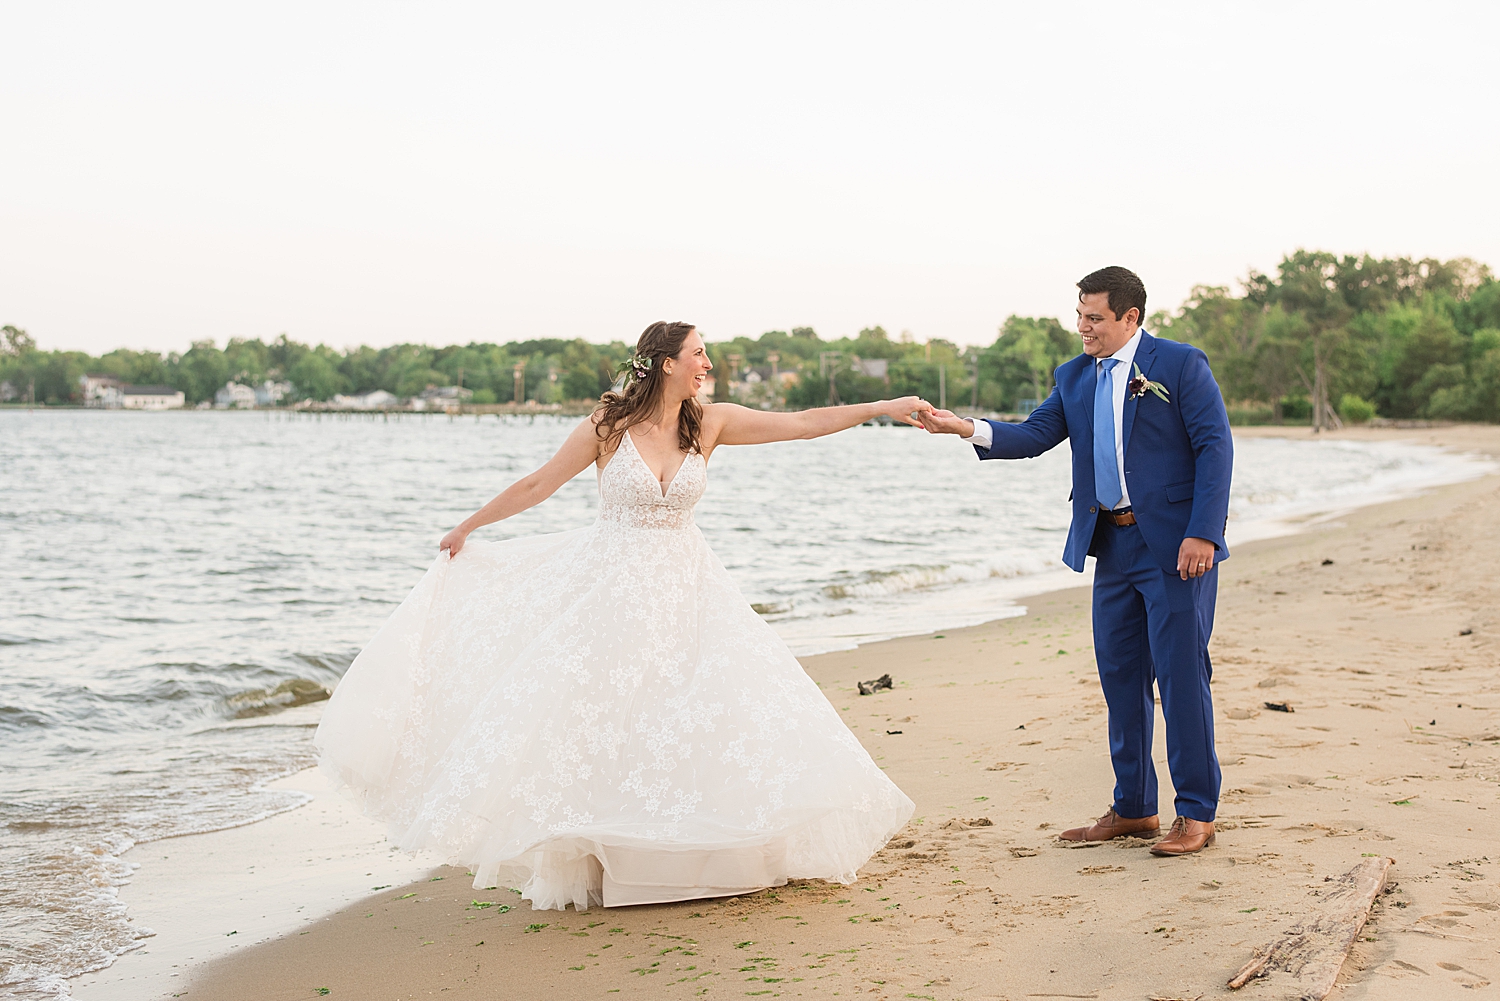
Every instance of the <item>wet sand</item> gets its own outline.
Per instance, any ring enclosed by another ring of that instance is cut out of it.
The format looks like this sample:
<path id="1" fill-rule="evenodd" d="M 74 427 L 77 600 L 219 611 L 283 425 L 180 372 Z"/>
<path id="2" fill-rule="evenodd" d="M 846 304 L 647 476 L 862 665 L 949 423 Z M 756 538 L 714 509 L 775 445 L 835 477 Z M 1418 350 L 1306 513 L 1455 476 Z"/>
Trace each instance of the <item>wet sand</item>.
<path id="1" fill-rule="evenodd" d="M 1490 558 L 1500 541 L 1500 476 L 1340 515 L 1301 534 L 1244 545 L 1223 565 L 1213 646 L 1215 714 L 1224 780 L 1217 845 L 1186 859 L 1157 859 L 1137 839 L 1066 848 L 1054 836 L 1103 812 L 1112 790 L 1103 702 L 1093 664 L 1086 588 L 1027 598 L 1027 616 L 803 659 L 806 667 L 878 761 L 918 804 L 912 825 L 868 863 L 855 886 L 801 883 L 738 898 L 611 910 L 534 912 L 510 890 L 475 891 L 462 869 L 442 869 L 371 895 L 283 937 L 244 944 L 218 960 L 184 967 L 168 990 L 136 995 L 203 999 L 349 999 L 603 997 L 1135 998 L 1296 997 L 1284 973 L 1232 993 L 1223 985 L 1259 946 L 1317 907 L 1320 886 L 1372 854 L 1393 857 L 1392 889 L 1380 898 L 1340 977 L 1340 998 L 1464 997 L 1500 976 L 1500 855 L 1493 825 L 1500 811 L 1500 573 Z M 1347 437 L 1417 440 L 1500 457 L 1500 427 L 1345 431 Z M 1156 744 L 1164 824 L 1172 798 L 1159 721 Z M 890 672 L 896 690 L 860 697 L 854 682 Z"/>

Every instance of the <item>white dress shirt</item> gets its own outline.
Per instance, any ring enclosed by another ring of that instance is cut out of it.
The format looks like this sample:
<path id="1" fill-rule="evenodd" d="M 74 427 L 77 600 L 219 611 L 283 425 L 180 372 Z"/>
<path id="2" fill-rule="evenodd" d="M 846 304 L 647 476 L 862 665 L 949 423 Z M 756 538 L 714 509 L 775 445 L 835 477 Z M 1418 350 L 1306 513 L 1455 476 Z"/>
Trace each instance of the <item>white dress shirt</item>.
<path id="1" fill-rule="evenodd" d="M 1128 384 L 1133 374 L 1133 361 L 1145 328 L 1138 328 L 1135 334 L 1111 357 L 1119 361 L 1111 373 L 1114 422 L 1115 451 L 1120 484 L 1123 495 L 1118 504 L 1117 509 L 1131 506 L 1124 468 L 1123 410 Z M 992 428 L 986 420 L 972 419 L 973 435 L 961 439 L 988 450 L 993 444 Z M 1100 362 L 1095 359 L 1096 376 L 1100 371 Z"/>

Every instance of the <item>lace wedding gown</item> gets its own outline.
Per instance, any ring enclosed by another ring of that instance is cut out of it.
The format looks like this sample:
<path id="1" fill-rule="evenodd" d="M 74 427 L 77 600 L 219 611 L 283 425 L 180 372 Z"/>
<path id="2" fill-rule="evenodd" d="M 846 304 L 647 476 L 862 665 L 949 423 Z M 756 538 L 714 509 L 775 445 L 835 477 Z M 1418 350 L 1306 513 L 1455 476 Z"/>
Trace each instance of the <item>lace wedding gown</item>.
<path id="1" fill-rule="evenodd" d="M 751 609 L 693 522 L 693 508 L 707 485 L 705 460 L 690 454 L 664 491 L 627 434 L 599 477 L 600 517 L 590 528 L 497 543 L 470 541 L 455 559 L 443 554 L 350 667 L 328 703 L 315 739 L 322 768 L 407 850 L 428 849 L 474 870 L 476 887 L 514 885 L 538 909 L 650 903 L 735 894 L 809 877 L 852 883 L 857 869 L 909 820 L 914 805 L 879 769 L 773 630 Z"/>

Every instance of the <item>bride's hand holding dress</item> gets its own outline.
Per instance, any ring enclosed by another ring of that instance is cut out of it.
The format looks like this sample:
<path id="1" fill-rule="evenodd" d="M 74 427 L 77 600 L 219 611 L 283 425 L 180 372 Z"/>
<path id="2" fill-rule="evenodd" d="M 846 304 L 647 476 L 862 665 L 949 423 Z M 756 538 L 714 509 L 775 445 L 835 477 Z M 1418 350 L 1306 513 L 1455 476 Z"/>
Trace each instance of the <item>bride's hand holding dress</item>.
<path id="1" fill-rule="evenodd" d="M 437 547 L 454 558 L 459 554 L 471 533 L 477 528 L 508 518 L 537 505 L 552 495 L 564 484 L 601 459 L 601 442 L 596 431 L 597 415 L 580 423 L 550 460 L 537 470 L 517 481 L 445 535 Z"/>

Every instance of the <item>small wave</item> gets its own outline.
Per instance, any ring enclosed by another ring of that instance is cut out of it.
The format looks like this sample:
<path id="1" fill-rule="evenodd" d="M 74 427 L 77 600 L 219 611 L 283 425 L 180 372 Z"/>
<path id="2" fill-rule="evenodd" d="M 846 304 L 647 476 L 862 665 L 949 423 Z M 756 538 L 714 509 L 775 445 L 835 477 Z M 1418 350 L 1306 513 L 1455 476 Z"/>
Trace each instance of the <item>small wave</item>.
<path id="1" fill-rule="evenodd" d="M 44 728 L 52 725 L 52 721 L 47 715 L 15 706 L 0 706 L 0 730 L 13 730 L 17 731 L 30 728 Z"/>
<path id="2" fill-rule="evenodd" d="M 175 677 L 162 678 L 137 687 L 122 687 L 118 690 L 97 690 L 87 685 L 71 689 L 65 695 L 94 710 L 109 707 L 145 706 L 152 707 L 175 703 L 210 700 L 224 696 L 230 688 L 205 669 L 201 677 L 184 679 Z M 173 665 L 151 665 L 132 673 L 139 673 Z M 74 722 L 86 726 L 92 721 L 75 714 Z"/>
<path id="3" fill-rule="evenodd" d="M 823 586 L 820 590 L 822 596 L 831 600 L 889 597 L 920 590 L 957 585 L 992 578 L 1021 577 L 1054 568 L 1049 561 L 1038 560 L 999 564 L 993 563 L 922 565 L 912 565 L 884 570 L 867 571 Z"/>
<path id="4" fill-rule="evenodd" d="M 32 637 L 22 637 L 9 634 L 0 633 L 0 646 L 17 646 L 38 643 L 45 643 L 50 641 L 44 639 Z"/>
<path id="5" fill-rule="evenodd" d="M 226 697 L 220 703 L 220 710 L 235 719 L 267 715 L 289 708 L 329 699 L 332 692 L 316 682 L 298 678 L 285 681 L 270 689 L 254 689 Z"/>
<path id="6" fill-rule="evenodd" d="M 62 825 L 39 819 L 23 819 L 9 821 L 6 825 L 7 829 L 14 833 L 33 833 L 52 830 Z"/>
<path id="7" fill-rule="evenodd" d="M 821 589 L 822 596 L 835 600 L 852 598 L 885 596 L 954 582 L 947 565 L 925 566 L 915 565 L 887 570 L 874 570 L 851 576 L 844 581 L 824 585 Z"/>
<path id="8" fill-rule="evenodd" d="M 353 661 L 355 653 L 343 654 L 330 654 L 318 655 L 299 653 L 291 655 L 297 660 L 310 667 L 327 671 L 341 677 Z"/>
<path id="9" fill-rule="evenodd" d="M 118 896 L 118 887 L 127 883 L 134 866 L 119 858 L 135 844 L 131 838 L 117 832 L 85 845 L 58 845 L 25 859 L 28 878 L 8 900 L 8 906 L 34 917 L 41 933 L 12 951 L 10 963 L 0 963 L 0 983 L 12 998 L 66 998 L 71 995 L 65 978 L 107 967 L 120 955 L 142 945 L 154 932 L 133 924 Z M 68 911 L 84 919 L 70 924 L 65 935 L 56 927 L 56 914 Z M 23 860 L 6 859 L 8 869 Z"/>

